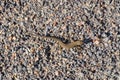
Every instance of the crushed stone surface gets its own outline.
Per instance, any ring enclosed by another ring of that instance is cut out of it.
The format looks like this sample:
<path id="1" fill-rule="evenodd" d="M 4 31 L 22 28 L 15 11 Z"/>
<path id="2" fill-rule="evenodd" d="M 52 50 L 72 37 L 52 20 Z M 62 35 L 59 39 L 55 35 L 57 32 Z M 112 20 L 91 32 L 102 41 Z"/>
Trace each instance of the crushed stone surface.
<path id="1" fill-rule="evenodd" d="M 120 80 L 120 0 L 0 0 L 0 80 Z M 64 49 L 60 49 L 59 44 L 55 41 L 51 39 L 45 39 L 40 36 L 49 36 L 55 36 L 59 38 L 64 42 L 71 42 L 79 39 L 83 40 L 84 44 L 80 46 L 72 48 L 69 50 Z"/>

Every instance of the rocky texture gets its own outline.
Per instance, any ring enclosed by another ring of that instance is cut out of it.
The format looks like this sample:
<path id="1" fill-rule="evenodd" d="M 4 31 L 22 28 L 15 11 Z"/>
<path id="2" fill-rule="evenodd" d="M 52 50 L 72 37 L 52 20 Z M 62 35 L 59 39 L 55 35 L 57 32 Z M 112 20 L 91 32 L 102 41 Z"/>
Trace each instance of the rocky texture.
<path id="1" fill-rule="evenodd" d="M 0 3 L 0 80 L 120 80 L 120 0 L 1 0 Z M 80 47 L 83 49 L 73 48 L 69 51 L 63 49 L 61 53 L 60 49 L 58 48 L 58 44 L 52 40 L 45 40 L 40 37 L 43 35 L 49 35 L 63 38 L 64 42 L 66 38 L 70 43 L 70 40 L 75 40 L 82 39 L 85 44 Z"/>

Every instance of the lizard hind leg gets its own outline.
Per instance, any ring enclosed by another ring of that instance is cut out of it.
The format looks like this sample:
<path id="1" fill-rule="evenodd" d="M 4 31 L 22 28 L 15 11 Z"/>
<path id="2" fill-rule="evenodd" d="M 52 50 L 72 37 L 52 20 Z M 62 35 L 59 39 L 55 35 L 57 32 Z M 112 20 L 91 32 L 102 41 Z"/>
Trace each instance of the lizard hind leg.
<path id="1" fill-rule="evenodd" d="M 59 44 L 59 48 L 58 46 L 60 53 L 62 53 L 63 49 Z"/>

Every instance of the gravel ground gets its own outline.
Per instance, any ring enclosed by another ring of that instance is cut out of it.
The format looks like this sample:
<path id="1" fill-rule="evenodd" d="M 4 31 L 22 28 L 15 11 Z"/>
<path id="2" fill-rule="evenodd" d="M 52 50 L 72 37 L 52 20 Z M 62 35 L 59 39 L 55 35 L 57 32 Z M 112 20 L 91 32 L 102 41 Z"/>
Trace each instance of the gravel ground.
<path id="1" fill-rule="evenodd" d="M 120 0 L 0 0 L 0 80 L 120 80 Z M 53 40 L 47 39 L 42 39 L 41 36 L 46 35 L 54 36 L 62 38 L 62 41 L 70 42 L 75 40 L 82 39 L 84 42 L 84 44 L 80 46 L 80 48 L 75 47 L 69 50 L 60 50 L 57 43 Z"/>

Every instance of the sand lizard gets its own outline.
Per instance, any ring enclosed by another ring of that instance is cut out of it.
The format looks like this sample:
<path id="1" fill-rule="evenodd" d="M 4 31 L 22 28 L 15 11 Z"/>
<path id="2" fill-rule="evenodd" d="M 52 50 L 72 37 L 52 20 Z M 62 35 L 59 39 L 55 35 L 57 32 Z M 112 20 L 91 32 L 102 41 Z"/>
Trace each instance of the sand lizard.
<path id="1" fill-rule="evenodd" d="M 83 43 L 83 41 L 81 40 L 79 40 L 69 43 L 66 44 L 64 43 L 59 39 L 55 37 L 51 36 L 41 36 L 44 38 L 48 39 L 52 39 L 57 42 L 58 42 L 59 45 L 63 48 L 68 49 L 72 48 L 76 46 L 82 45 Z"/>

